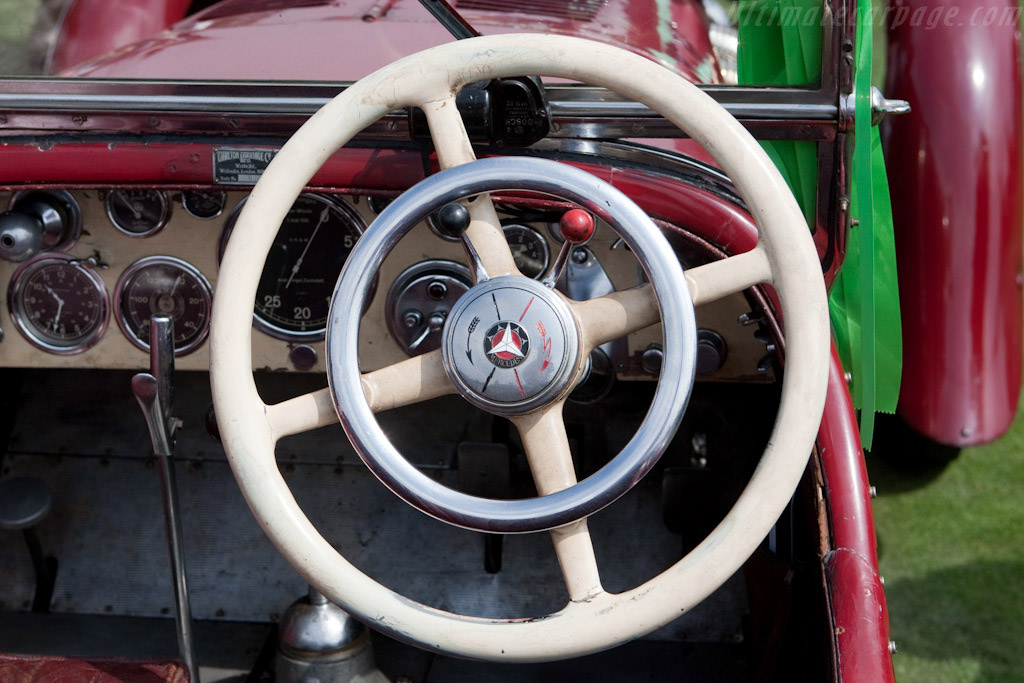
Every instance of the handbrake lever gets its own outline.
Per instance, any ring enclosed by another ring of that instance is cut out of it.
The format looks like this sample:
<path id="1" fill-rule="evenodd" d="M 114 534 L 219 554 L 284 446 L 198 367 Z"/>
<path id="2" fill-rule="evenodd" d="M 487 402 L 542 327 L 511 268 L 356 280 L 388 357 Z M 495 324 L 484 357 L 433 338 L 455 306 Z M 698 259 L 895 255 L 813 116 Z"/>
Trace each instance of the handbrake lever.
<path id="1" fill-rule="evenodd" d="M 183 536 L 174 471 L 171 462 L 174 445 L 174 435 L 183 423 L 171 415 L 174 397 L 173 382 L 174 367 L 173 322 L 171 315 L 152 315 L 150 334 L 150 373 L 137 373 L 131 380 L 132 390 L 143 412 L 159 467 L 161 490 L 164 508 L 165 527 L 171 564 L 175 599 L 175 619 L 180 655 L 189 671 L 191 681 L 199 683 L 199 679 L 186 578 L 183 545 Z"/>

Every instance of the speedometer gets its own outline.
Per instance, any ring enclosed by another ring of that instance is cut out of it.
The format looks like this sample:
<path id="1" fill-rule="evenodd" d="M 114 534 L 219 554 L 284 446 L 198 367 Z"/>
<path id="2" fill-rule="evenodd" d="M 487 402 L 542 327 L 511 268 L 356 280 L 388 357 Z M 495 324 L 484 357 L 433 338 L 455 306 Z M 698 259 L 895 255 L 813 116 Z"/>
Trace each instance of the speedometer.
<path id="1" fill-rule="evenodd" d="M 326 331 L 330 302 L 335 284 L 351 249 L 366 227 L 361 217 L 348 203 L 320 195 L 301 194 L 283 221 L 268 255 L 258 287 L 254 313 L 254 323 L 258 329 L 278 338 L 305 341 L 323 339 Z M 241 207 L 241 203 L 229 220 L 221 239 L 221 255 Z"/>

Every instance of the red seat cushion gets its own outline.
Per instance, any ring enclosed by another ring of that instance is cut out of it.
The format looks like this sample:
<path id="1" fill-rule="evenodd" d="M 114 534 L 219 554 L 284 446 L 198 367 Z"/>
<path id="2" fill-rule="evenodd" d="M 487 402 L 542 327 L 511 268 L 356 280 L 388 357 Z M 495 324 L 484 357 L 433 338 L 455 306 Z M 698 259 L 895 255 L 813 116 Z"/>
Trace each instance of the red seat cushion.
<path id="1" fill-rule="evenodd" d="M 189 683 L 188 671 L 181 662 L 170 660 L 156 660 L 106 659 L 11 655 L 0 654 L 0 682 L 5 683 Z"/>

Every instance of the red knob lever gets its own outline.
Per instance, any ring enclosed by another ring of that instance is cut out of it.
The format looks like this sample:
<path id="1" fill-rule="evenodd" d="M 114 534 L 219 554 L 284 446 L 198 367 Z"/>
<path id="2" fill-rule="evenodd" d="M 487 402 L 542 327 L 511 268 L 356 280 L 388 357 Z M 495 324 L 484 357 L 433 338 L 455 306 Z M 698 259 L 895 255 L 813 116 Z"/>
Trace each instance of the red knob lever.
<path id="1" fill-rule="evenodd" d="M 570 209 L 563 214 L 559 221 L 561 234 L 565 241 L 575 244 L 582 244 L 591 238 L 595 228 L 593 219 L 589 213 L 581 209 Z"/>

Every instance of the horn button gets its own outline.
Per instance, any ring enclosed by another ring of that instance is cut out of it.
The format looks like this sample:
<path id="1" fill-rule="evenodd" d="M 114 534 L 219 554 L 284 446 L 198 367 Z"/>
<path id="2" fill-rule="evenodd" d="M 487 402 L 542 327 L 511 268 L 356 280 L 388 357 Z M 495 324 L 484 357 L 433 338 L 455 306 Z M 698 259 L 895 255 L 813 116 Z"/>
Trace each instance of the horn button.
<path id="1" fill-rule="evenodd" d="M 495 414 L 506 415 L 524 414 L 550 403 L 565 393 L 574 374 L 579 352 L 579 336 L 573 316 L 568 306 L 557 293 L 541 284 L 521 277 L 507 276 L 485 281 L 469 290 L 450 313 L 444 328 L 443 361 L 448 375 L 461 395 L 476 406 Z"/>

